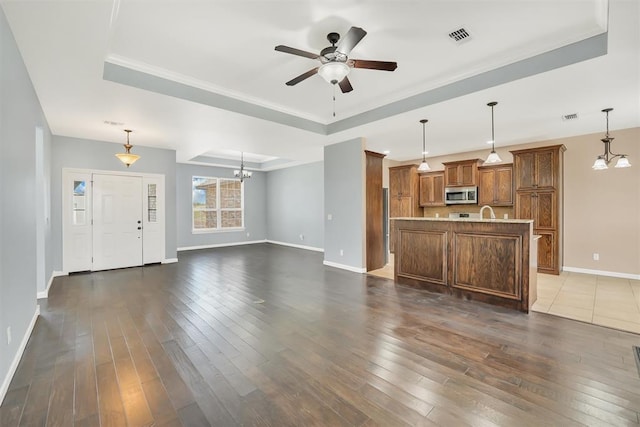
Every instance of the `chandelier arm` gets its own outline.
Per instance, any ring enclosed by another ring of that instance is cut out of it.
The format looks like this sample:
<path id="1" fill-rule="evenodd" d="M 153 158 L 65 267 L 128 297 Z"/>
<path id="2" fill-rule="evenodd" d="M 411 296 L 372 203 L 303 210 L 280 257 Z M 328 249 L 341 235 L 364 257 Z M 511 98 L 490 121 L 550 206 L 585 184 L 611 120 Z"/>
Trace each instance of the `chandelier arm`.
<path id="1" fill-rule="evenodd" d="M 624 154 L 620 153 L 620 154 L 612 152 L 610 146 L 611 148 L 611 143 L 613 139 L 608 136 L 608 131 L 607 134 L 606 138 L 603 138 L 602 141 L 603 142 L 605 146 L 605 150 L 603 156 L 606 162 L 609 163 L 614 159 L 618 157 L 626 156 L 626 154 Z"/>

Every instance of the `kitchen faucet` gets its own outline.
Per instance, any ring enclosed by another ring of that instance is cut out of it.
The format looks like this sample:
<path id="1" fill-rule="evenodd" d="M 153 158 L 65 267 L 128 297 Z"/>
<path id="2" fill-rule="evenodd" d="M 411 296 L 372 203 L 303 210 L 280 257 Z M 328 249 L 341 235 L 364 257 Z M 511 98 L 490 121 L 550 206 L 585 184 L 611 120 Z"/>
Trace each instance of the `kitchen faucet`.
<path id="1" fill-rule="evenodd" d="M 495 219 L 496 217 L 494 212 L 491 206 L 487 205 L 485 205 L 481 207 L 480 212 L 480 218 L 483 219 L 483 211 L 487 208 L 489 209 L 490 213 L 490 217 L 491 219 Z"/>

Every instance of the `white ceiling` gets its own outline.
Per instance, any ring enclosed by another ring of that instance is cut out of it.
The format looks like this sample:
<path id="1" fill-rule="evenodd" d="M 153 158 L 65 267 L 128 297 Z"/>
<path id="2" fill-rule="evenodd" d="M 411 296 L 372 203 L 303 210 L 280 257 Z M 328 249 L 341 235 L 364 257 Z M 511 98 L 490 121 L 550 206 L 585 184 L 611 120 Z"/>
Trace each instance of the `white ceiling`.
<path id="1" fill-rule="evenodd" d="M 635 0 L 571 0 L 397 1 L 338 0 L 284 1 L 205 0 L 23 1 L 1 1 L 53 134 L 122 143 L 126 127 L 134 130 L 130 141 L 135 145 L 176 149 L 178 162 L 224 159 L 243 151 L 258 169 L 264 161 L 264 170 L 322 159 L 324 145 L 363 136 L 370 151 L 390 150 L 389 159 L 406 160 L 421 157 L 422 129 L 419 120 L 428 117 L 427 133 L 430 156 L 482 149 L 490 135 L 490 110 L 486 102 L 496 101 L 496 146 L 604 131 L 604 117 L 600 110 L 611 106 L 610 127 L 616 129 L 640 126 L 640 4 Z M 336 93 L 336 118 L 332 116 L 333 87 L 316 75 L 290 88 L 283 83 L 318 65 L 317 61 L 273 50 L 279 43 L 315 53 L 329 45 L 325 34 L 334 31 L 344 35 L 352 25 L 362 27 L 369 33 L 352 51 L 350 58 L 398 61 L 398 69 L 394 72 L 354 69 L 348 76 L 355 90 L 347 94 Z M 471 33 L 472 39 L 457 46 L 447 35 L 462 26 Z M 594 54 L 588 41 L 608 36 L 607 55 Z M 572 56 L 589 58 L 566 66 L 563 61 Z M 579 120 L 562 121 L 562 114 L 578 113 Z M 273 163 L 273 157 L 288 160 Z"/>

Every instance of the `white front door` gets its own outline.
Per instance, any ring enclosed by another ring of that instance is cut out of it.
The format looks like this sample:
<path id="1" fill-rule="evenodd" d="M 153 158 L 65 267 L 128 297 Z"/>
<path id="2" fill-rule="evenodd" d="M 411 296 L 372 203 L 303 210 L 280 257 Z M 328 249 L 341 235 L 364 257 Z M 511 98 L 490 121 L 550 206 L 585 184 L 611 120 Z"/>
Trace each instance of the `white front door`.
<path id="1" fill-rule="evenodd" d="M 139 266 L 143 264 L 142 253 L 142 213 L 142 177 L 93 174 L 93 271 L 134 266 Z"/>

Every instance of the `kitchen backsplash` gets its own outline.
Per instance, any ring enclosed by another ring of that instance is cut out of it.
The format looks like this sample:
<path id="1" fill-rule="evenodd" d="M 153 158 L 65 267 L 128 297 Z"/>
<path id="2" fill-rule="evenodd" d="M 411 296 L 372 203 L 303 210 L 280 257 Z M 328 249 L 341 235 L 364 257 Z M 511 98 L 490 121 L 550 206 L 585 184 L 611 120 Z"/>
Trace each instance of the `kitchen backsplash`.
<path id="1" fill-rule="evenodd" d="M 452 206 L 430 207 L 425 207 L 423 213 L 423 217 L 436 217 L 436 212 L 442 218 L 448 217 L 449 213 L 457 212 L 464 213 L 477 213 L 480 211 L 481 205 L 450 205 Z M 504 214 L 508 214 L 508 218 L 514 218 L 514 211 L 513 207 L 492 207 L 497 218 L 504 218 Z M 485 218 L 489 217 L 489 212 L 485 212 Z"/>

